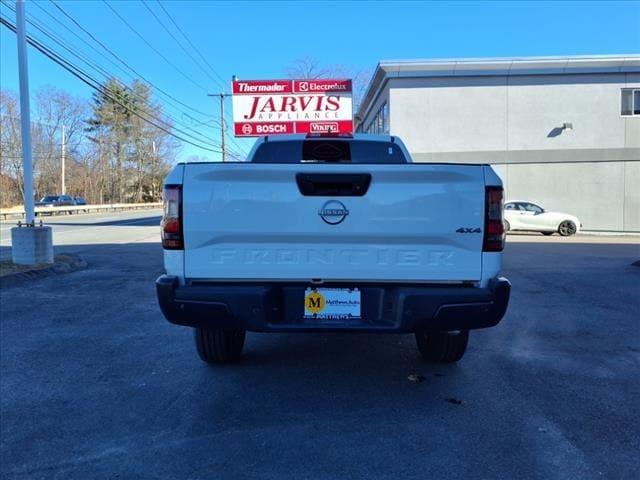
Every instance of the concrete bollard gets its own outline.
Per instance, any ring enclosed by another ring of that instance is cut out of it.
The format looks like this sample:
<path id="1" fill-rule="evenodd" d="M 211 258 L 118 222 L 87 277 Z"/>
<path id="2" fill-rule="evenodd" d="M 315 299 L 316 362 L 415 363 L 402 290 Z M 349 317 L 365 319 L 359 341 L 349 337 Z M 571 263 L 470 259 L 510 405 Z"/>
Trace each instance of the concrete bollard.
<path id="1" fill-rule="evenodd" d="M 12 260 L 14 264 L 26 265 L 39 264 L 54 264 L 52 237 L 52 229 L 48 226 L 22 226 L 11 228 L 12 248 Z"/>

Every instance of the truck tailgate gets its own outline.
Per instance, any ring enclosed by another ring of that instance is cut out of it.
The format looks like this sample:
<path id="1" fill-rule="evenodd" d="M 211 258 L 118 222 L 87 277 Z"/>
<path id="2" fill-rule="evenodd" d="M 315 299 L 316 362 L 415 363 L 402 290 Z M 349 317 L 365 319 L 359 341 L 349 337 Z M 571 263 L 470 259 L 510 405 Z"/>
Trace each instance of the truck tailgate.
<path id="1" fill-rule="evenodd" d="M 386 165 L 344 164 L 308 164 L 194 163 L 185 165 L 183 183 L 183 224 L 185 240 L 185 278 L 190 279 L 226 280 L 343 281 L 374 282 L 382 281 L 427 282 L 479 280 L 481 276 L 484 203 L 484 178 L 482 165 L 418 164 Z M 296 180 L 297 174 L 361 174 L 371 180 L 366 193 L 353 196 L 329 195 L 323 196 L 303 194 Z"/>

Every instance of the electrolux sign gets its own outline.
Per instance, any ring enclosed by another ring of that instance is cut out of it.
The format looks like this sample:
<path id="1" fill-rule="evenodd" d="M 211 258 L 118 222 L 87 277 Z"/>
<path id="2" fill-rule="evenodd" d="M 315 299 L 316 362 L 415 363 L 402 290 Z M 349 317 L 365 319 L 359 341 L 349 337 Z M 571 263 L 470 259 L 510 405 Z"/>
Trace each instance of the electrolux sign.
<path id="1" fill-rule="evenodd" d="M 247 81 L 239 80 L 233 82 L 233 115 L 235 136 L 247 137 L 280 134 L 305 133 L 353 133 L 352 104 L 352 81 L 345 79 L 320 79 L 318 80 L 253 80 Z"/>

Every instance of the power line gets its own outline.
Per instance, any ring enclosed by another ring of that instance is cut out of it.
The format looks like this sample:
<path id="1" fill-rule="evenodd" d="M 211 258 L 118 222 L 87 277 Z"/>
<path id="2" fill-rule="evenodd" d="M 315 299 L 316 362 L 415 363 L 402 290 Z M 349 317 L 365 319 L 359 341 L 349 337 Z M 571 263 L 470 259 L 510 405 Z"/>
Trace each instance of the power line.
<path id="1" fill-rule="evenodd" d="M 143 5 L 161 26 L 184 52 L 188 55 L 199 69 L 213 81 L 216 82 L 218 81 L 205 71 L 200 63 L 194 57 L 170 31 L 166 26 L 147 4 L 145 0 L 141 0 Z M 105 0 L 103 1 L 112 11 L 131 30 L 147 45 L 153 50 L 170 65 L 184 76 L 184 73 L 154 47 L 136 30 Z M 184 33 L 162 5 L 158 2 L 160 6 L 167 15 L 171 21 L 182 34 L 187 41 L 201 57 L 213 72 L 220 78 L 221 78 L 215 71 Z M 186 77 L 194 84 L 206 90 L 205 87 L 194 81 L 190 77 Z M 245 150 L 233 138 L 232 141 L 240 150 Z M 219 122 L 221 130 L 226 127 L 223 123 Z M 223 152 L 224 155 L 224 147 Z"/>
<path id="2" fill-rule="evenodd" d="M 184 73 L 184 71 L 178 67 L 173 63 L 163 54 L 158 50 L 141 34 L 123 17 L 118 13 L 116 9 L 105 0 L 102 0 L 105 5 L 140 39 L 169 65 L 175 69 L 178 72 L 186 79 L 193 84 L 206 92 L 207 88 L 201 84 L 200 84 Z"/>
<path id="3" fill-rule="evenodd" d="M 219 82 L 210 75 L 194 57 L 183 45 L 181 41 L 177 38 L 173 34 L 166 26 L 149 6 L 145 0 L 140 0 L 144 6 L 160 25 L 170 36 L 176 43 L 193 61 L 203 73 L 215 82 Z M 158 3 L 165 12 L 176 28 L 180 29 L 177 24 L 160 3 Z M 220 126 L 222 135 L 224 139 L 224 132 L 222 132 L 226 127 L 225 123 L 218 122 Z M 231 137 L 231 142 L 242 151 L 245 150 Z M 188 39 L 182 31 L 184 37 Z M 223 155 L 225 150 L 223 145 Z M 191 44 L 194 49 L 196 48 Z M 245 156 L 246 152 L 244 152 Z"/>
<path id="4" fill-rule="evenodd" d="M 51 159 L 51 155 L 45 156 L 35 154 L 33 155 L 32 156 L 33 160 L 49 160 Z M 0 155 L 0 157 L 8 159 L 14 159 L 19 160 L 24 159 L 22 155 L 17 156 L 5 155 Z"/>
<path id="5" fill-rule="evenodd" d="M 27 35 L 27 42 L 47 57 L 59 65 L 80 80 L 103 95 L 110 100 L 131 112 L 132 114 L 163 132 L 179 140 L 201 149 L 221 154 L 220 150 L 207 147 L 200 145 L 189 140 L 168 130 L 152 120 L 144 116 L 134 109 L 130 109 L 116 98 L 110 95 L 108 89 L 98 81 L 82 70 L 51 50 L 47 47 L 29 35 Z M 16 27 L 3 17 L 0 17 L 0 23 L 16 34 Z M 183 134 L 185 133 L 176 128 L 175 130 Z"/>
<path id="6" fill-rule="evenodd" d="M 209 115 L 182 102 L 155 85 L 130 66 L 69 14 L 52 0 L 49 0 L 53 5 L 57 9 L 76 26 L 120 63 L 137 76 L 142 78 L 144 82 L 154 89 L 158 91 L 171 100 L 210 119 L 206 122 L 199 122 L 200 125 L 208 123 L 214 123 L 220 126 L 220 121 L 210 117 Z M 65 42 L 42 26 L 33 20 L 28 20 L 32 25 L 67 51 L 82 60 L 89 66 L 103 75 L 107 78 L 112 78 L 113 75 L 78 51 L 71 47 Z M 124 73 L 124 70 L 110 59 L 106 57 L 104 53 L 82 38 L 73 30 L 66 25 L 36 2 L 35 5 L 57 23 L 70 32 L 83 43 Z M 210 137 L 181 122 L 170 115 L 166 115 L 174 124 L 181 125 L 185 128 L 195 133 L 198 137 L 191 135 L 186 132 L 182 131 L 187 136 L 205 144 L 210 144 Z M 241 146 L 231 135 L 230 140 L 246 158 L 247 153 L 245 147 Z M 194 117 L 181 111 L 182 118 L 186 117 L 192 121 L 197 121 Z M 169 129 L 172 126 L 161 118 L 153 117 L 158 121 L 165 124 Z M 127 86 L 123 85 L 132 95 L 140 98 L 136 93 Z M 13 11 L 15 11 L 10 4 L 5 4 Z M 162 22 L 154 15 L 158 21 L 162 26 Z M 211 145 L 219 146 L 215 141 Z M 175 24 L 174 19 L 169 19 Z M 4 3 L 6 0 L 0 0 Z M 163 6 L 158 2 L 162 8 Z M 172 36 L 176 41 L 178 40 Z"/>
<path id="7" fill-rule="evenodd" d="M 83 60 L 86 64 L 99 71 L 107 78 L 113 78 L 112 74 L 91 60 L 88 60 L 86 56 L 71 47 L 65 42 L 47 30 L 40 24 L 28 19 L 27 21 L 44 34 L 70 53 Z M 108 58 L 99 50 L 76 34 L 76 33 L 38 4 L 39 3 L 33 3 L 39 8 L 88 46 L 104 58 L 121 71 L 125 71 Z M 133 71 L 135 75 L 141 77 L 143 82 L 155 90 L 159 91 L 169 98 L 178 103 L 197 112 L 201 112 L 181 102 L 144 78 L 139 73 L 132 69 L 125 63 L 128 69 Z M 141 98 L 130 87 L 123 85 L 130 93 L 138 98 Z M 205 135 L 184 124 L 182 125 L 206 138 Z M 175 118 L 167 114 L 168 117 L 177 124 L 182 124 Z M 179 110 L 183 116 L 184 112 Z M 216 121 L 214 118 L 209 121 Z M 32 14 L 31 18 L 35 18 Z M 4 0 L 1 0 L 4 4 Z M 58 6 L 54 4 L 58 9 Z"/>
<path id="8" fill-rule="evenodd" d="M 163 29 L 175 42 L 193 61 L 196 66 L 208 77 L 215 82 L 219 81 L 213 77 L 207 72 L 193 55 L 183 46 L 181 41 L 174 35 L 160 19 L 156 14 L 149 6 L 145 0 L 141 0 L 142 4 L 146 9 L 155 19 L 158 23 Z"/>
<path id="9" fill-rule="evenodd" d="M 221 81 L 217 82 L 223 91 L 225 90 L 225 85 L 226 83 L 218 73 L 212 66 L 198 48 L 197 48 L 184 31 L 178 24 L 173 17 L 160 1 L 161 0 L 156 0 L 157 3 L 174 26 L 186 41 L 196 53 L 209 68 L 217 78 Z M 246 155 L 248 154 L 243 147 L 237 142 L 232 135 L 229 140 Z M 228 112 L 227 117 L 230 121 L 229 122 L 232 126 L 233 122 Z M 142 0 L 147 9 L 151 11 L 147 5 L 145 0 Z M 182 46 L 172 34 L 170 34 L 179 45 Z M 225 126 L 221 124 L 221 129 Z"/>
<path id="10" fill-rule="evenodd" d="M 141 79 L 155 90 L 182 106 L 206 118 L 218 122 L 212 115 L 195 108 L 183 102 L 151 82 L 122 59 L 114 52 L 97 38 L 53 0 L 50 0 L 51 4 L 57 9 L 77 27 L 109 54 L 135 76 Z M 113 61 L 108 59 L 103 53 L 94 47 L 45 9 L 36 1 L 34 4 L 84 43 L 97 52 L 104 58 L 108 60 L 112 65 L 116 65 L 120 71 L 124 71 L 122 67 L 118 67 Z"/>
<path id="11" fill-rule="evenodd" d="M 172 23 L 185 39 L 187 42 L 203 61 L 210 69 L 213 73 L 216 76 L 220 79 L 221 83 L 218 85 L 224 90 L 226 82 L 216 71 L 211 65 L 200 51 L 192 42 L 186 34 L 159 0 L 155 0 L 164 12 Z"/>
<path id="12" fill-rule="evenodd" d="M 33 20 L 27 19 L 28 22 L 45 35 L 73 55 L 74 55 L 82 60 L 88 65 L 103 75 L 107 79 L 113 78 L 114 76 L 100 66 L 89 60 L 81 53 L 74 49 L 66 45 L 66 43 L 54 35 L 50 33 Z M 199 138 L 191 137 L 195 139 L 206 143 L 211 141 L 209 137 L 198 131 L 188 126 L 183 124 L 173 117 L 167 114 L 166 114 L 169 119 L 176 124 L 180 125 L 188 130 L 194 132 Z M 122 86 L 134 97 L 143 101 L 146 100 L 128 86 L 124 85 Z M 161 119 L 157 119 L 163 122 L 169 129 L 172 125 Z"/>
<path id="13" fill-rule="evenodd" d="M 100 72 L 108 79 L 114 77 L 111 74 L 98 65 L 86 59 L 86 57 L 74 49 L 67 46 L 65 42 L 61 40 L 56 36 L 50 33 L 44 28 L 40 26 L 37 22 L 27 19 L 28 22 L 33 26 L 73 55 L 81 59 L 95 70 Z M 183 134 L 199 142 L 207 144 L 211 141 L 210 138 L 198 131 L 188 126 L 183 125 L 177 120 L 169 115 L 166 116 L 176 124 L 177 124 L 195 133 L 198 137 L 195 136 L 183 131 Z M 163 123 L 166 128 L 175 128 L 175 126 L 170 124 L 163 119 L 157 117 L 153 117 L 159 122 Z M 144 100 L 134 91 L 125 85 L 122 86 L 135 97 Z M 218 146 L 214 143 L 211 143 L 211 145 Z M 4 4 L 4 0 L 1 0 Z"/>
<path id="14" fill-rule="evenodd" d="M 231 142 L 232 143 L 240 150 L 245 157 L 249 154 L 248 153 L 244 147 L 239 144 L 235 138 L 235 135 L 230 135 L 229 138 Z M 232 124 L 234 123 L 232 122 L 231 122 Z"/>

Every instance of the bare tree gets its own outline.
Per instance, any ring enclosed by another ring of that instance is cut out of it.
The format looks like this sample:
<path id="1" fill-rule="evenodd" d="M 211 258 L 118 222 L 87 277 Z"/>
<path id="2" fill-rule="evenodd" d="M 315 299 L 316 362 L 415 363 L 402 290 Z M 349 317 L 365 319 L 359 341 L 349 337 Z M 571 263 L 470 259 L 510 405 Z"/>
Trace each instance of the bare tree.
<path id="1" fill-rule="evenodd" d="M 88 99 L 75 97 L 57 88 L 47 87 L 36 92 L 32 118 L 32 138 L 36 197 L 61 193 L 61 161 L 64 124 L 66 193 L 85 197 L 90 203 L 159 201 L 162 183 L 175 157 L 179 144 L 169 133 L 173 125 L 164 117 L 161 105 L 152 101 L 152 93 L 143 83 L 133 82 L 129 87 L 113 80 L 107 95 L 96 95 L 91 105 Z M 17 94 L 0 89 L 0 206 L 4 207 L 22 203 L 23 193 L 22 153 L 20 131 L 20 115 Z M 140 117 L 155 117 L 163 125 L 160 129 L 142 120 Z"/>
<path id="2" fill-rule="evenodd" d="M 62 182 L 61 177 L 62 171 L 61 167 L 62 155 L 63 131 L 68 166 L 66 178 L 71 179 L 70 186 L 74 184 L 75 177 L 74 173 L 75 161 L 79 154 L 84 119 L 87 113 L 88 107 L 86 100 L 74 97 L 59 89 L 51 87 L 45 87 L 36 93 L 36 107 L 37 119 L 32 125 L 33 137 L 34 158 L 34 168 L 37 173 L 36 178 L 36 190 L 40 196 L 53 192 L 60 192 Z"/>
<path id="3" fill-rule="evenodd" d="M 2 180 L 2 188 L 0 188 L 0 205 L 8 205 L 18 202 L 22 197 L 24 189 L 23 185 L 22 154 L 20 134 L 20 121 L 18 101 L 16 95 L 4 90 L 0 90 L 0 177 Z"/>
<path id="4" fill-rule="evenodd" d="M 326 78 L 330 76 L 332 72 L 329 68 L 323 68 L 318 61 L 308 56 L 307 56 L 294 60 L 292 64 L 286 69 L 286 73 L 289 78 L 314 79 Z"/>
<path id="5" fill-rule="evenodd" d="M 322 66 L 319 61 L 309 56 L 306 56 L 295 60 L 286 68 L 285 73 L 289 78 L 311 79 L 332 78 L 347 78 L 352 80 L 353 96 L 353 104 L 354 114 L 358 110 L 373 72 L 371 68 L 355 68 L 339 64 L 327 66 Z"/>

